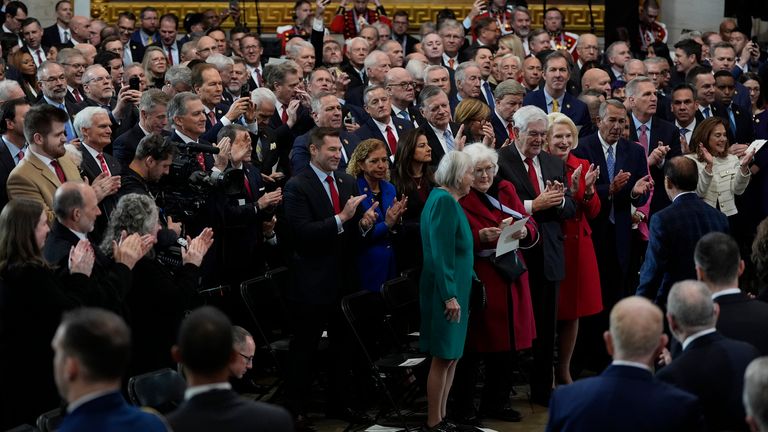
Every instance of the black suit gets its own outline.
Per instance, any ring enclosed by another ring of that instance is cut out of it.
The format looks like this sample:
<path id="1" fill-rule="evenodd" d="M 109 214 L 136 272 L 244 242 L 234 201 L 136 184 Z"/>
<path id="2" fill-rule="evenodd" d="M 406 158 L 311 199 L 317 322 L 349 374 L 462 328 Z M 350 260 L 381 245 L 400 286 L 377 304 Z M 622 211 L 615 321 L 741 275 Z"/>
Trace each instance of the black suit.
<path id="1" fill-rule="evenodd" d="M 748 430 L 745 423 L 745 414 L 742 402 L 743 380 L 745 369 L 752 360 L 760 355 L 756 348 L 746 343 L 727 338 L 717 332 L 698 337 L 692 341 L 678 357 L 656 374 L 658 378 L 693 394 L 698 397 L 703 409 L 708 430 L 716 431 L 725 430 Z"/>
<path id="2" fill-rule="evenodd" d="M 100 243 L 103 233 L 107 226 L 112 211 L 116 208 L 118 200 L 117 193 L 103 198 L 99 205 L 102 214 L 97 218 L 94 230 L 91 234 L 96 243 Z M 91 184 L 92 184 L 95 178 L 103 172 L 100 163 L 89 153 L 87 149 L 82 148 L 82 162 L 80 166 L 81 171 L 85 174 Z M 120 164 L 111 154 L 103 153 L 103 157 L 111 175 L 120 175 L 122 171 Z"/>
<path id="3" fill-rule="evenodd" d="M 737 294 L 729 294 L 718 296 L 713 300 L 720 306 L 720 312 L 717 323 L 717 330 L 726 337 L 746 342 L 757 348 L 761 355 L 768 355 L 768 304 L 758 300 L 752 299 L 742 292 Z"/>
<path id="4" fill-rule="evenodd" d="M 65 48 L 70 48 L 75 47 L 71 40 L 66 43 L 62 40 L 56 22 L 50 26 L 45 28 L 43 32 L 42 45 L 49 46 L 54 46 L 60 49 Z M 71 36 L 71 30 L 70 33 Z"/>
<path id="5" fill-rule="evenodd" d="M 290 151 L 295 139 L 315 127 L 315 124 L 308 109 L 301 104 L 297 111 L 297 119 L 295 124 L 291 127 L 281 121 L 281 112 L 277 109 L 270 119 L 268 124 L 272 131 L 276 145 L 276 152 L 278 156 L 278 165 L 279 171 L 286 173 L 290 173 Z"/>
<path id="6" fill-rule="evenodd" d="M 125 117 L 121 119 L 117 119 L 112 113 L 116 106 L 117 102 L 116 98 L 111 98 L 109 105 L 104 105 L 90 98 L 86 98 L 82 103 L 76 106 L 77 112 L 86 107 L 101 107 L 109 112 L 109 117 L 112 123 L 112 132 L 111 136 L 113 141 L 118 137 L 132 128 L 133 126 L 138 124 L 139 118 L 139 113 L 137 107 L 130 107 Z M 111 144 L 105 148 L 106 152 L 111 153 L 113 152 L 113 148 Z"/>
<path id="7" fill-rule="evenodd" d="M 139 142 L 146 136 L 138 123 L 127 131 L 119 136 L 113 141 L 113 155 L 121 165 L 127 167 L 133 159 Z"/>
<path id="8" fill-rule="evenodd" d="M 415 47 L 419 42 L 419 40 L 412 36 L 406 33 L 401 36 L 398 36 L 393 33 L 392 35 L 392 39 L 398 41 L 402 46 L 404 43 L 404 55 L 408 56 L 407 55 L 412 53 L 415 51 Z"/>
<path id="9" fill-rule="evenodd" d="M 508 129 L 503 126 L 502 120 L 498 116 L 492 107 L 491 118 L 491 123 L 493 127 L 495 136 L 495 145 L 496 149 L 500 149 L 506 140 L 511 138 Z"/>
<path id="10" fill-rule="evenodd" d="M 366 120 L 355 133 L 360 142 L 361 142 L 367 139 L 376 139 L 384 142 L 388 157 L 393 156 L 388 142 L 386 138 L 382 133 L 372 118 Z M 402 137 L 405 133 L 413 128 L 412 124 L 406 121 L 396 117 L 391 117 L 394 125 L 396 129 L 397 137 Z"/>
<path id="11" fill-rule="evenodd" d="M 210 172 L 214 165 L 214 159 L 211 153 L 204 153 L 205 167 L 205 171 Z M 176 143 L 180 145 L 184 143 L 183 139 L 174 131 L 170 137 L 171 141 Z M 199 137 L 197 143 L 204 145 L 212 146 L 209 142 Z M 198 152 L 191 153 L 196 156 Z"/>
<path id="12" fill-rule="evenodd" d="M 368 78 L 363 67 L 363 79 L 361 79 L 360 75 L 354 68 L 351 64 L 345 62 L 340 68 L 341 71 L 347 73 L 350 80 L 350 82 L 348 86 L 348 90 L 357 87 L 364 87 L 368 85 Z"/>
<path id="13" fill-rule="evenodd" d="M 0 141 L 0 212 L 8 201 L 6 185 L 10 172 L 15 168 L 16 164 L 10 152 L 1 138 Z"/>
<path id="14" fill-rule="evenodd" d="M 445 154 L 445 152 L 436 134 L 428 122 L 424 122 L 420 127 L 424 132 L 431 150 L 431 164 L 436 167 Z M 457 134 L 460 126 L 459 124 L 451 122 L 449 125 L 453 136 Z"/>
<path id="15" fill-rule="evenodd" d="M 533 212 L 532 216 L 538 225 L 540 238 L 536 246 L 524 252 L 530 282 L 537 337 L 533 344 L 534 364 L 531 380 L 531 390 L 533 401 L 540 403 L 547 403 L 550 396 L 553 378 L 552 370 L 559 283 L 565 275 L 563 235 L 561 227 L 562 221 L 575 216 L 576 206 L 567 187 L 563 205 Z M 516 146 L 510 145 L 499 150 L 499 176 L 513 183 L 521 201 L 534 200 L 537 195 L 531 182 L 526 167 Z M 558 181 L 566 185 L 566 168 L 563 161 L 542 151 L 538 156 L 541 171 L 538 175 L 545 181 Z"/>
<path id="16" fill-rule="evenodd" d="M 211 390 L 197 395 L 187 400 L 175 411 L 168 415 L 168 421 L 173 430 L 179 432 L 206 432 L 216 430 L 232 432 L 247 432 L 265 430 L 280 432 L 293 432 L 293 425 L 290 416 L 284 409 L 278 406 L 246 399 L 231 390 Z"/>

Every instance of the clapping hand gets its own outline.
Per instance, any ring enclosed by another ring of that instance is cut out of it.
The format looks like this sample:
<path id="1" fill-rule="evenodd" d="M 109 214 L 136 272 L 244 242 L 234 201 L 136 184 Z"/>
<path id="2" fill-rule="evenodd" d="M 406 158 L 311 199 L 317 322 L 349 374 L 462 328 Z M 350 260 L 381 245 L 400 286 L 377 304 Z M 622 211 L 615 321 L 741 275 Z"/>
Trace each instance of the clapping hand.
<path id="1" fill-rule="evenodd" d="M 221 171 L 223 171 L 226 169 L 231 157 L 231 147 L 232 149 L 231 141 L 229 137 L 224 137 L 216 144 L 214 144 L 214 147 L 218 148 L 219 152 L 213 155 L 214 159 L 214 166 Z"/>
<path id="2" fill-rule="evenodd" d="M 187 235 L 187 247 L 181 250 L 183 264 L 191 264 L 198 267 L 201 265 L 203 258 L 213 243 L 213 230 L 210 228 L 205 228 L 198 236 L 192 239 Z"/>
<path id="3" fill-rule="evenodd" d="M 706 147 L 700 142 L 698 148 L 697 154 L 698 152 L 699 159 L 704 161 L 706 165 L 705 170 L 711 173 L 713 165 L 713 157 Z"/>
<path id="4" fill-rule="evenodd" d="M 637 181 L 634 186 L 631 193 L 635 196 L 640 196 L 646 193 L 650 192 L 651 188 L 653 185 L 653 181 L 650 175 L 646 175 Z"/>
<path id="5" fill-rule="evenodd" d="M 585 176 L 585 194 L 594 194 L 594 186 L 598 177 L 599 179 L 600 170 L 599 166 L 593 165 L 595 164 L 591 164 Z"/>
<path id="6" fill-rule="evenodd" d="M 107 172 L 102 172 L 94 179 L 91 185 L 96 195 L 98 203 L 100 202 L 106 197 L 115 194 L 120 189 L 121 183 L 121 177 L 116 175 L 114 177 Z"/>
<path id="7" fill-rule="evenodd" d="M 87 239 L 83 239 L 78 242 L 76 246 L 71 246 L 68 263 L 69 269 L 71 274 L 80 273 L 90 277 L 95 259 L 95 255 L 91 245 Z"/>
<path id="8" fill-rule="evenodd" d="M 482 143 L 490 148 L 495 148 L 495 135 L 492 124 L 487 121 L 483 121 L 482 125 L 483 137 Z"/>
<path id="9" fill-rule="evenodd" d="M 403 214 L 407 209 L 407 203 L 408 199 L 406 196 L 402 196 L 400 200 L 395 197 L 391 206 L 389 207 L 385 216 L 385 222 L 388 228 L 391 228 L 399 221 Z"/>
<path id="10" fill-rule="evenodd" d="M 138 233 L 134 233 L 129 236 L 126 231 L 122 230 L 119 241 L 112 240 L 113 252 L 113 258 L 115 262 L 125 264 L 129 269 L 133 269 L 135 265 L 152 247 L 152 243 L 147 244 Z"/>
<path id="11" fill-rule="evenodd" d="M 631 173 L 620 170 L 615 176 L 613 180 L 609 186 L 609 195 L 615 194 L 619 191 L 626 185 L 628 181 L 631 176 Z"/>
<path id="12" fill-rule="evenodd" d="M 580 186 L 581 174 L 583 170 L 583 165 L 579 165 L 574 171 L 571 177 L 571 181 L 570 190 L 572 195 L 575 195 L 578 191 Z"/>
<path id="13" fill-rule="evenodd" d="M 753 148 L 745 153 L 741 158 L 739 163 L 743 173 L 746 175 L 749 170 L 749 166 L 753 159 L 755 153 L 755 149 Z"/>
<path id="14" fill-rule="evenodd" d="M 669 151 L 670 147 L 668 145 L 664 145 L 660 140 L 657 146 L 651 153 L 648 157 L 648 162 L 647 160 L 649 166 L 657 166 L 665 159 L 666 155 Z"/>
<path id="15" fill-rule="evenodd" d="M 369 230 L 373 225 L 376 221 L 378 217 L 376 210 L 379 206 L 379 202 L 375 201 L 371 207 L 364 213 L 359 223 L 360 227 L 364 230 Z"/>
<path id="16" fill-rule="evenodd" d="M 459 151 L 463 150 L 466 143 L 466 138 L 464 135 L 464 125 L 462 124 L 459 128 L 456 135 L 454 139 L 455 149 L 455 150 Z"/>

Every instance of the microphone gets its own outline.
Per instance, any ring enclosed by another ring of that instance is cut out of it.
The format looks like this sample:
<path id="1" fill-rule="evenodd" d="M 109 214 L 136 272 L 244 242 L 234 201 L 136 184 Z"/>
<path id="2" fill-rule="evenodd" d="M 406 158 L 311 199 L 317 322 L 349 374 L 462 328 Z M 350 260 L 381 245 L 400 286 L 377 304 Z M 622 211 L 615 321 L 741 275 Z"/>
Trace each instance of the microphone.
<path id="1" fill-rule="evenodd" d="M 196 143 L 198 142 L 190 142 L 188 143 L 176 143 L 180 150 L 193 151 L 204 153 L 214 154 L 218 154 L 220 149 L 211 145 Z"/>

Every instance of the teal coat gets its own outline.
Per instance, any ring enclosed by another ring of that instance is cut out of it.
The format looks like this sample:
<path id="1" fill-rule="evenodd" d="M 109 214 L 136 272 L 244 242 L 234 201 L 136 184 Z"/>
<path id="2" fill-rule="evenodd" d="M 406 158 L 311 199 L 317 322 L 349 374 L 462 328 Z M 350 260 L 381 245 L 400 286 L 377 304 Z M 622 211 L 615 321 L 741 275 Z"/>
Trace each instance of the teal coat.
<path id="1" fill-rule="evenodd" d="M 424 258 L 420 286 L 420 309 L 421 313 L 420 346 L 421 350 L 441 359 L 459 359 L 462 355 L 467 332 L 469 301 L 473 271 L 473 239 L 468 221 L 459 203 L 446 191 L 438 187 L 432 190 L 421 214 L 421 234 Z M 444 315 L 445 301 L 456 296 L 461 308 L 460 322 L 449 322 Z"/>

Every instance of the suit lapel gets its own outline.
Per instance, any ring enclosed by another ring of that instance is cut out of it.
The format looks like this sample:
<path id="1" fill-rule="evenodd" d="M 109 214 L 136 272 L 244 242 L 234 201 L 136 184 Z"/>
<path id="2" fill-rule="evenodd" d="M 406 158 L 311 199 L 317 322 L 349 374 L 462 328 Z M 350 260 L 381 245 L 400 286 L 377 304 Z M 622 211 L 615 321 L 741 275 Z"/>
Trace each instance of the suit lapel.
<path id="1" fill-rule="evenodd" d="M 61 185 L 61 183 L 58 178 L 40 159 L 36 157 L 33 153 L 29 152 L 29 156 L 25 156 L 25 160 L 32 165 L 35 169 L 39 170 L 44 178 L 45 178 L 57 187 Z"/>
<path id="2" fill-rule="evenodd" d="M 516 184 L 523 184 L 530 197 L 536 197 L 536 193 L 530 180 L 528 173 L 521 156 L 516 147 L 512 144 L 510 152 L 510 160 L 513 173 L 517 178 Z"/>
<path id="3" fill-rule="evenodd" d="M 635 145 L 620 138 L 616 145 L 616 160 L 614 177 L 617 171 L 617 170 L 627 168 L 626 162 L 630 149 L 629 145 Z M 639 179 L 629 179 L 633 183 Z"/>

